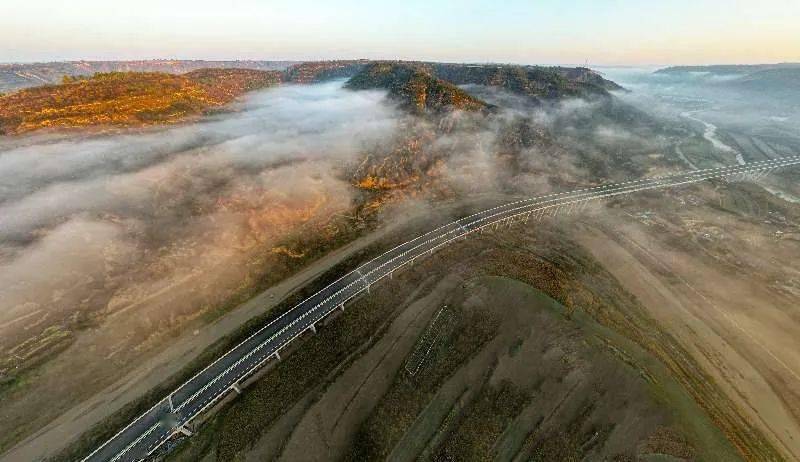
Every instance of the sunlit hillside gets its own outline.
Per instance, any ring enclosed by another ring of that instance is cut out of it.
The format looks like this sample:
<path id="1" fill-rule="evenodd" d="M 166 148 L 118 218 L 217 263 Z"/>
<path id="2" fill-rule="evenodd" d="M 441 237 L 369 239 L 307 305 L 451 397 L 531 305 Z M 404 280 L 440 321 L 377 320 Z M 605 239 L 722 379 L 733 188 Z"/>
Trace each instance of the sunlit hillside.
<path id="1" fill-rule="evenodd" d="M 180 75 L 157 73 L 122 72 L 100 73 L 88 78 L 65 77 L 62 85 L 50 85 L 22 90 L 0 98 L 0 134 L 17 134 L 44 128 L 60 128 L 94 126 L 99 125 L 125 127 L 174 122 L 230 102 L 245 92 L 274 85 L 280 82 L 281 76 L 279 72 L 242 69 L 203 69 Z"/>

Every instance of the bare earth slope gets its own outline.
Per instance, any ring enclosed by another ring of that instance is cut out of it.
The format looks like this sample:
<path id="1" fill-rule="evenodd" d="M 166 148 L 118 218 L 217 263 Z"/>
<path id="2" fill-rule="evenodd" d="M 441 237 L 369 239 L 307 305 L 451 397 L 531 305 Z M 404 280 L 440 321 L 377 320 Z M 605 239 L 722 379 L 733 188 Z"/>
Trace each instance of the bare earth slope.
<path id="1" fill-rule="evenodd" d="M 782 460 L 768 442 L 700 368 L 696 360 L 586 253 L 568 240 L 575 223 L 569 220 L 551 229 L 549 225 L 505 230 L 454 246 L 387 282 L 312 337 L 203 427 L 174 454 L 175 460 L 294 460 L 301 455 L 308 460 L 487 460 L 598 460 L 660 460 Z M 555 304 L 533 287 L 558 300 Z"/>

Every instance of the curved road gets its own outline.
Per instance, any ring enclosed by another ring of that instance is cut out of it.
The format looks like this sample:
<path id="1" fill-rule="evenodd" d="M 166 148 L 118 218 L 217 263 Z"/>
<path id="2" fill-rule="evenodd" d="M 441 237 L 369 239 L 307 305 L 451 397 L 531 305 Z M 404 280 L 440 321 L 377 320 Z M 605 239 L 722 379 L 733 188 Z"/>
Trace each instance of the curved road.
<path id="1" fill-rule="evenodd" d="M 800 155 L 747 164 L 694 171 L 681 174 L 637 180 L 521 200 L 486 210 L 457 220 L 397 246 L 362 265 L 295 306 L 279 317 L 263 327 L 194 376 L 86 457 L 84 461 L 131 461 L 144 459 L 171 438 L 181 432 L 182 428 L 228 393 L 236 390 L 241 382 L 272 359 L 280 359 L 280 349 L 307 330 L 315 330 L 315 325 L 336 309 L 343 309 L 346 303 L 395 271 L 459 239 L 491 227 L 548 216 L 553 216 L 565 210 L 570 212 L 588 202 L 641 191 L 673 187 L 701 182 L 713 178 L 757 177 L 777 169 L 800 164 Z"/>

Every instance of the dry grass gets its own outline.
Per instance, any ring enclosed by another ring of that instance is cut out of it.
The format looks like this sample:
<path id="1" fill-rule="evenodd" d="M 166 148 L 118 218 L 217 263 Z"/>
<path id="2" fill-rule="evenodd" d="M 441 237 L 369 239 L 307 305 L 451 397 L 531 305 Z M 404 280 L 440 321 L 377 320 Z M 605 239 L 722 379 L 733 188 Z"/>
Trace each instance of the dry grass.
<path id="1" fill-rule="evenodd" d="M 453 460 L 488 460 L 492 458 L 494 444 L 513 418 L 517 416 L 529 400 L 529 395 L 509 381 L 503 381 L 497 386 L 485 387 L 477 398 L 466 411 L 466 416 L 455 431 L 448 439 L 434 460 L 446 461 Z"/>
<path id="2" fill-rule="evenodd" d="M 175 122 L 230 102 L 245 92 L 274 85 L 280 82 L 281 73 L 243 69 L 202 69 L 182 75 L 148 72 L 122 72 L 100 73 L 88 78 L 65 78 L 63 84 L 25 89 L 9 95 L 0 97 L 0 134 L 19 134 L 46 128 L 68 128 L 98 126 L 131 127 Z"/>

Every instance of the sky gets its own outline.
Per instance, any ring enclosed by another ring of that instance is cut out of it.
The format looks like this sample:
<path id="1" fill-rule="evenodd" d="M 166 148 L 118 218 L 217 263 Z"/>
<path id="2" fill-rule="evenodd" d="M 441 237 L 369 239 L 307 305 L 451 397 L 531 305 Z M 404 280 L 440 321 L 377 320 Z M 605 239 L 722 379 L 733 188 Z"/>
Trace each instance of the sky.
<path id="1" fill-rule="evenodd" d="M 471 0 L 449 1 L 422 0 L 326 1 L 294 0 L 148 0 L 126 1 L 92 0 L 1 0 L 0 5 L 0 62 L 21 62 L 88 59 L 256 59 L 295 60 L 352 58 L 411 59 L 466 62 L 511 62 L 515 63 L 615 65 L 800 62 L 800 0 L 557 0 L 499 1 Z"/>

